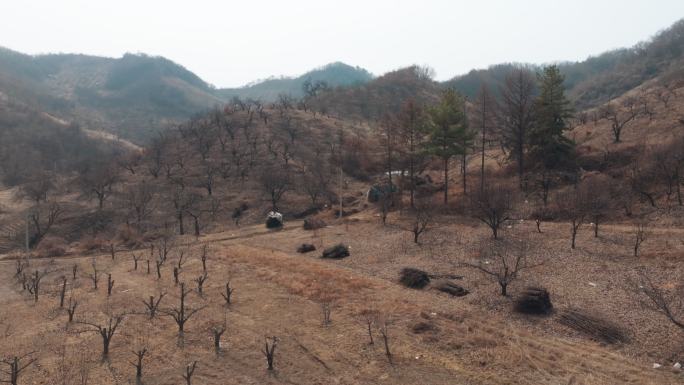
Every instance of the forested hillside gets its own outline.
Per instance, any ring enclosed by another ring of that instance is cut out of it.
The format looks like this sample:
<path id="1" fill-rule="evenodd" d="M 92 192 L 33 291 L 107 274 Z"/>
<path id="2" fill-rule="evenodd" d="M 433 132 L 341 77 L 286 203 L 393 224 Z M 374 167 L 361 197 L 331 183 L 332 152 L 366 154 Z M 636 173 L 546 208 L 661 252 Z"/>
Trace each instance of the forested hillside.
<path id="1" fill-rule="evenodd" d="M 558 64 L 565 77 L 569 95 L 577 107 L 581 109 L 596 106 L 622 94 L 646 81 L 659 77 L 666 82 L 672 79 L 681 79 L 684 66 L 684 20 L 680 20 L 668 28 L 662 31 L 649 40 L 637 44 L 632 47 L 612 50 L 579 62 L 563 62 Z M 497 64 L 481 70 L 473 70 L 466 74 L 445 82 L 445 86 L 452 86 L 464 94 L 472 98 L 477 94 L 481 84 L 485 83 L 492 87 L 502 85 L 506 74 L 513 68 L 521 64 Z M 542 66 L 537 64 L 523 64 L 532 71 L 539 71 Z"/>
<path id="2" fill-rule="evenodd" d="M 353 67 L 340 62 L 336 62 L 308 72 L 300 76 L 292 78 L 288 77 L 272 78 L 261 81 L 257 81 L 253 83 L 240 88 L 222 89 L 217 90 L 217 94 L 227 99 L 234 97 L 260 99 L 263 101 L 276 101 L 279 95 L 285 95 L 298 98 L 305 96 L 305 94 L 313 92 L 312 87 L 321 87 L 332 88 L 340 86 L 346 86 L 363 84 L 371 80 L 373 77 L 369 72 L 359 67 Z"/>

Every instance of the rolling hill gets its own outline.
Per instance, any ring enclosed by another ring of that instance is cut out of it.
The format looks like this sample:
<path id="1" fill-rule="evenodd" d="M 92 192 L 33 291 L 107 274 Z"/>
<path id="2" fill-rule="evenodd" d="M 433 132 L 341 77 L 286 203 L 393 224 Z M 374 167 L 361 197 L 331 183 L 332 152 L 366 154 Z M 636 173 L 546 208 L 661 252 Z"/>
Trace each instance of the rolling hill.
<path id="1" fill-rule="evenodd" d="M 664 81 L 682 78 L 684 65 L 684 18 L 657 34 L 652 38 L 628 48 L 615 49 L 577 62 L 560 62 L 559 66 L 566 79 L 565 84 L 575 105 L 581 109 L 597 106 L 628 91 L 649 80 L 659 77 Z M 533 71 L 538 71 L 543 66 L 534 64 L 501 63 L 485 69 L 475 69 L 466 74 L 453 78 L 443 84 L 454 87 L 467 96 L 474 97 L 483 82 L 494 88 L 503 84 L 506 75 L 512 68 L 523 65 Z"/>
<path id="2" fill-rule="evenodd" d="M 289 77 L 271 78 L 261 81 L 257 81 L 240 88 L 229 88 L 217 90 L 217 94 L 227 99 L 234 97 L 260 99 L 266 101 L 275 101 L 279 94 L 284 94 L 299 98 L 304 96 L 303 85 L 308 81 L 313 83 L 318 82 L 324 82 L 331 87 L 355 85 L 363 84 L 373 79 L 373 75 L 364 69 L 359 67 L 354 67 L 338 61 L 310 71 L 297 77 Z"/>

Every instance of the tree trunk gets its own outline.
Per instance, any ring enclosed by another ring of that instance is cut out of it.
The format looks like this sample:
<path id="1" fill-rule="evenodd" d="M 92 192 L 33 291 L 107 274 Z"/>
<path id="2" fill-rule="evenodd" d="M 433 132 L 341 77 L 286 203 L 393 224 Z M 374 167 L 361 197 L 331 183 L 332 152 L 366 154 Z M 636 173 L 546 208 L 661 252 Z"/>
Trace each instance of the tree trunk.
<path id="1" fill-rule="evenodd" d="M 448 158 L 444 158 L 444 204 L 446 205 L 448 202 Z"/>
<path id="2" fill-rule="evenodd" d="M 184 220 L 182 212 L 178 211 L 180 212 L 177 215 L 177 219 L 179 223 L 179 233 L 180 235 L 184 235 Z"/>
<path id="3" fill-rule="evenodd" d="M 501 290 L 500 292 L 501 296 L 507 296 L 507 287 L 508 283 L 506 282 L 499 282 Z"/>

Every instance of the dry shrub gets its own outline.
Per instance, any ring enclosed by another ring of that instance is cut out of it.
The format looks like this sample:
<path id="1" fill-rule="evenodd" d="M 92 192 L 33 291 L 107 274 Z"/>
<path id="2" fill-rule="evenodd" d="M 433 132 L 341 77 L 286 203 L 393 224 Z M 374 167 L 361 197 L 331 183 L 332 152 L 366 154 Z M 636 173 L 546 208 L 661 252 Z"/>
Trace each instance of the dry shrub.
<path id="1" fill-rule="evenodd" d="M 302 244 L 297 248 L 297 252 L 300 253 L 305 253 L 313 251 L 317 250 L 316 249 L 316 248 L 313 244 L 309 244 L 306 243 Z"/>
<path id="2" fill-rule="evenodd" d="M 304 221 L 303 228 L 306 230 L 314 230 L 326 227 L 326 222 L 323 220 L 319 218 L 308 218 Z"/>
<path id="3" fill-rule="evenodd" d="M 627 334 L 620 326 L 598 316 L 588 314 L 580 310 L 571 309 L 564 312 L 558 320 L 562 324 L 582 333 L 596 340 L 612 344 L 617 343 L 626 342 L 629 340 Z"/>
<path id="4" fill-rule="evenodd" d="M 400 277 L 399 280 L 402 285 L 409 288 L 417 289 L 421 289 L 425 287 L 430 283 L 430 279 L 428 273 L 424 271 L 418 269 L 412 268 L 403 268 L 400 273 Z"/>
<path id="5" fill-rule="evenodd" d="M 92 237 L 87 237 L 82 240 L 79 245 L 81 250 L 85 253 L 100 252 L 106 252 L 109 248 L 109 241 L 99 237 L 90 236 Z"/>
<path id="6" fill-rule="evenodd" d="M 142 247 L 146 245 L 148 240 L 140 231 L 131 226 L 120 226 L 117 230 L 116 238 L 118 239 L 119 243 L 123 245 L 128 248 L 138 248 Z"/>
<path id="7" fill-rule="evenodd" d="M 344 258 L 350 256 L 349 250 L 348 246 L 340 243 L 334 246 L 327 248 L 323 251 L 322 258 L 326 258 L 339 259 Z"/>
<path id="8" fill-rule="evenodd" d="M 468 290 L 452 282 L 445 280 L 441 280 L 436 282 L 433 286 L 436 290 L 449 294 L 456 297 L 460 297 L 469 294 Z"/>
<path id="9" fill-rule="evenodd" d="M 551 313 L 553 309 L 549 293 L 546 289 L 535 287 L 528 287 L 518 298 L 515 305 L 515 311 L 525 314 L 536 315 L 547 315 Z"/>
<path id="10" fill-rule="evenodd" d="M 64 256 L 68 249 L 68 245 L 66 241 L 62 238 L 51 236 L 47 236 L 41 241 L 36 250 L 36 255 L 39 257 L 49 257 L 47 258 L 55 257 Z"/>
<path id="11" fill-rule="evenodd" d="M 430 332 L 435 332 L 439 331 L 438 327 L 433 324 L 434 323 L 422 321 L 415 324 L 411 327 L 411 331 L 416 334 L 420 334 Z"/>

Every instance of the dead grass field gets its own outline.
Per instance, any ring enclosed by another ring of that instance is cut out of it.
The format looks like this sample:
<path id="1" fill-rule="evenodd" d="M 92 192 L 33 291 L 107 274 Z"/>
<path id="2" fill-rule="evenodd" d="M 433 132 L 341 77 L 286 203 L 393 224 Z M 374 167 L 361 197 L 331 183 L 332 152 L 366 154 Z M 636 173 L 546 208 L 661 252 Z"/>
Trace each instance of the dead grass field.
<path id="1" fill-rule="evenodd" d="M 57 260 L 34 260 L 31 269 L 46 267 L 55 271 L 45 279 L 43 294 L 36 305 L 13 279 L 14 261 L 1 261 L 0 307 L 0 354 L 7 355 L 36 351 L 37 363 L 24 372 L 20 384 L 75 384 L 83 368 L 88 368 L 91 384 L 134 384 L 133 349 L 140 344 L 148 345 L 149 355 L 145 360 L 144 384 L 180 384 L 185 365 L 195 360 L 199 361 L 193 384 L 533 384 L 680 384 L 682 376 L 667 369 L 653 370 L 649 366 L 666 351 L 675 350 L 682 338 L 667 323 L 636 305 L 623 284 L 633 267 L 644 264 L 669 280 L 682 276 L 681 268 L 674 263 L 684 249 L 680 230 L 663 246 L 656 231 L 644 247 L 654 254 L 667 250 L 670 259 L 645 256 L 638 259 L 629 257 L 628 228 L 605 226 L 601 239 L 593 239 L 588 229 L 582 231 L 577 251 L 570 252 L 563 224 L 543 224 L 549 260 L 541 267 L 528 272 L 512 288 L 513 295 L 527 283 L 539 283 L 549 288 L 556 310 L 573 307 L 594 310 L 627 327 L 633 340 L 623 346 L 607 346 L 592 341 L 555 322 L 555 317 L 531 319 L 511 313 L 511 300 L 497 296 L 496 286 L 477 273 L 454 267 L 454 262 L 467 258 L 464 240 L 487 235 L 483 227 L 446 223 L 428 233 L 422 246 L 413 245 L 408 233 L 395 226 L 400 219 L 391 216 L 389 226 L 382 228 L 378 219 L 366 212 L 344 223 L 313 232 L 301 229 L 299 221 L 291 223 L 281 232 L 268 232 L 261 226 L 245 227 L 194 239 L 189 237 L 178 240 L 190 255 L 181 272 L 181 281 L 194 288 L 193 279 L 201 274 L 198 243 L 209 243 L 208 278 L 202 298 L 196 292 L 189 295 L 189 307 L 207 306 L 188 321 L 183 348 L 177 345 L 176 325 L 168 315 L 150 320 L 143 314 L 129 314 L 113 339 L 109 363 L 100 363 L 101 338 L 83 323 L 67 325 L 66 311 L 58 309 L 59 276 L 71 274 L 71 266 L 78 263 L 80 274 L 68 294 L 79 301 L 75 319 L 102 323 L 110 312 L 143 312 L 142 299 L 166 291 L 161 308 L 177 305 L 177 291 L 171 274 L 178 255 L 174 252 L 162 270 L 162 280 L 157 280 L 153 265 L 149 276 L 143 261 L 135 272 L 130 252 L 119 252 L 114 262 L 106 255 L 96 256 L 99 268 L 116 281 L 111 299 L 106 296 L 106 274 L 96 292 L 87 276 L 92 257 L 75 255 Z M 458 299 L 429 289 L 420 291 L 403 288 L 395 282 L 400 269 L 409 265 L 432 272 L 464 274 L 463 283 L 472 293 Z M 374 328 L 375 345 L 369 345 L 362 312 L 372 308 L 388 321 L 393 364 L 386 359 L 380 335 Z M 351 246 L 352 257 L 338 261 L 319 260 L 319 252 L 297 256 L 293 250 L 304 240 L 324 247 L 342 240 Z M 275 373 L 268 372 L 261 350 L 265 336 L 278 336 Z M 227 330 L 222 339 L 223 352 L 217 356 L 213 350 L 210 326 L 222 323 L 225 314 Z M 220 293 L 229 279 L 235 291 L 233 304 L 225 309 Z M 332 323 L 324 327 L 320 301 L 332 300 Z M 523 223 L 508 231 L 532 231 L 533 226 Z"/>

